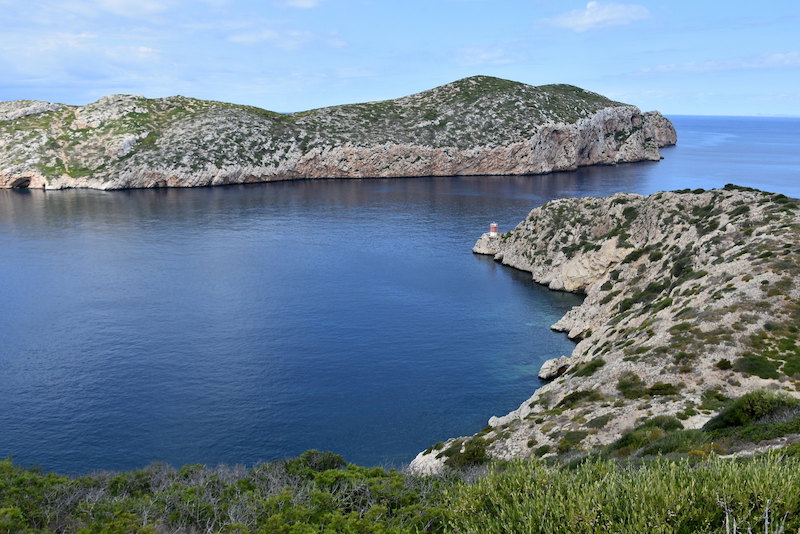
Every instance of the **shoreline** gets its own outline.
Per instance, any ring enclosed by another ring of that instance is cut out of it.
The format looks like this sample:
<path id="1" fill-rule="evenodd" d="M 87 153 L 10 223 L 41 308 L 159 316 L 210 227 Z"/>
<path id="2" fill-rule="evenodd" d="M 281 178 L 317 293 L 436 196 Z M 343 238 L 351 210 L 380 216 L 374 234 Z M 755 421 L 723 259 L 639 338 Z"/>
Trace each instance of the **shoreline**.
<path id="1" fill-rule="evenodd" d="M 483 233 L 472 252 L 492 256 L 498 262 L 530 273 L 533 280 L 554 290 L 584 293 L 587 297 L 551 327 L 578 342 L 569 357 L 549 359 L 553 380 L 535 390 L 532 396 L 509 414 L 490 417 L 486 429 L 470 437 L 453 438 L 418 454 L 409 467 L 413 472 L 439 473 L 450 458 L 465 454 L 507 459 L 582 453 L 611 443 L 644 419 L 661 415 L 679 418 L 686 428 L 701 428 L 720 406 L 710 398 L 735 398 L 758 389 L 774 388 L 800 398 L 800 386 L 795 387 L 794 363 L 793 316 L 800 313 L 800 290 L 795 283 L 800 269 L 789 260 L 771 261 L 777 249 L 780 257 L 800 249 L 799 200 L 729 184 L 725 189 L 661 192 L 649 196 L 621 193 L 606 197 L 564 198 L 535 209 L 515 229 L 493 238 Z M 763 345 L 762 338 L 781 347 L 756 356 L 751 353 Z M 768 289 L 775 303 L 757 300 Z M 764 362 L 769 372 L 754 369 L 752 361 Z M 774 332 L 787 336 L 787 341 L 778 341 Z"/>
<path id="2" fill-rule="evenodd" d="M 387 176 L 376 175 L 372 176 L 315 176 L 279 177 L 275 178 L 268 175 L 261 179 L 225 182 L 226 183 L 208 183 L 195 185 L 187 184 L 174 184 L 133 186 L 108 188 L 89 185 L 62 185 L 55 187 L 49 187 L 46 181 L 39 187 L 5 185 L 0 182 L 0 190 L 30 191 L 39 191 L 94 190 L 107 192 L 143 190 L 177 190 L 260 185 L 272 183 L 300 182 L 305 181 L 329 181 L 346 180 L 350 181 L 363 180 L 367 181 L 386 179 L 393 180 L 460 177 L 537 177 L 560 173 L 573 173 L 585 168 L 600 167 L 613 167 L 646 163 L 657 163 L 665 158 L 662 156 L 657 159 L 644 158 L 639 160 L 625 161 L 607 163 L 603 162 L 582 164 L 571 167 L 524 173 L 488 173 L 432 174 L 395 175 Z M 660 148 L 671 148 L 677 144 L 671 144 Z"/>

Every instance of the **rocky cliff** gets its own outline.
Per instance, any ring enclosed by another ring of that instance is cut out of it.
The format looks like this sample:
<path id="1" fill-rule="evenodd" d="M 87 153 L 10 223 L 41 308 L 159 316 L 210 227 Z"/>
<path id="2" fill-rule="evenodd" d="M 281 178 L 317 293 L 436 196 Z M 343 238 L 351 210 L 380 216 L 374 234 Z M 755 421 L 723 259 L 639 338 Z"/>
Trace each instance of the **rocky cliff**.
<path id="1" fill-rule="evenodd" d="M 83 187 L 103 189 L 200 186 L 306 178 L 352 178 L 451 175 L 528 174 L 574 169 L 578 166 L 659 159 L 658 147 L 676 143 L 673 124 L 656 112 L 641 113 L 638 109 L 569 85 L 532 86 L 480 75 L 396 100 L 332 107 L 291 114 L 281 114 L 251 107 L 179 97 L 152 99 L 128 95 L 109 96 L 83 107 L 31 101 L 0 102 L 0 187 L 72 188 Z"/>
<path id="2" fill-rule="evenodd" d="M 482 433 L 438 444 L 419 454 L 410 467 L 419 472 L 437 472 L 453 455 L 469 453 L 504 459 L 547 455 L 592 449 L 611 442 L 646 419 L 661 415 L 674 416 L 687 428 L 700 428 L 727 400 L 764 387 L 800 396 L 800 202 L 785 196 L 727 185 L 723 190 L 662 192 L 647 197 L 622 193 L 606 198 L 561 199 L 535 209 L 513 231 L 494 237 L 483 234 L 473 252 L 492 255 L 504 264 L 531 272 L 534 280 L 553 289 L 585 293 L 587 298 L 553 326 L 579 342 L 570 356 L 549 361 L 542 370 L 554 380 L 538 390 L 517 409 L 502 417 L 492 417 Z"/>

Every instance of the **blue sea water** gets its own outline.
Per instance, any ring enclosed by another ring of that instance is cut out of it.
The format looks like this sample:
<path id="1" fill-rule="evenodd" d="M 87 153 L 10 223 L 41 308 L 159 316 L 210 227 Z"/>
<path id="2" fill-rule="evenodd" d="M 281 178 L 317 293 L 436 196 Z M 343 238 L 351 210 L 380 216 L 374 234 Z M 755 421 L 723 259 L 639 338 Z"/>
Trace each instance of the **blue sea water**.
<path id="1" fill-rule="evenodd" d="M 469 252 L 477 237 L 495 220 L 503 232 L 524 218 L 529 210 L 553 198 L 719 186 L 732 182 L 800 197 L 800 119 L 673 117 L 680 144 L 663 150 L 663 161 L 585 169 L 539 176 L 304 181 L 203 189 L 108 192 L 88 191 L 0 191 L 0 452 L 19 463 L 67 473 L 136 468 L 156 460 L 172 463 L 250 463 L 295 455 L 309 448 L 334 450 L 355 463 L 400 465 L 437 440 L 480 431 L 489 417 L 513 410 L 540 385 L 535 373 L 544 359 L 570 353 L 573 343 L 548 327 L 581 299 L 532 284 L 529 276 Z"/>

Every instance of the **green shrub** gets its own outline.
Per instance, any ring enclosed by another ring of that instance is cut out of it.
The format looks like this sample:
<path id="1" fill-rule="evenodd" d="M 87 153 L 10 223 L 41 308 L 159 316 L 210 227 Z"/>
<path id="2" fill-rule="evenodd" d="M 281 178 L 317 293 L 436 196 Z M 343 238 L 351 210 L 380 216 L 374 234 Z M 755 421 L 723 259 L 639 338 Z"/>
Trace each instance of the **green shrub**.
<path id="1" fill-rule="evenodd" d="M 601 400 L 602 396 L 596 390 L 579 390 L 568 394 L 556 405 L 556 408 L 570 409 L 584 402 L 591 402 Z"/>
<path id="2" fill-rule="evenodd" d="M 466 467 L 483 464 L 488 461 L 487 448 L 488 442 L 481 438 L 471 438 L 463 446 L 463 450 L 459 449 L 449 456 L 445 463 L 447 467 L 455 469 L 462 469 Z"/>
<path id="3" fill-rule="evenodd" d="M 121 473 L 111 479 L 108 483 L 107 487 L 112 496 L 141 496 L 151 491 L 150 480 L 149 476 L 144 471 L 134 471 L 130 472 Z"/>
<path id="4" fill-rule="evenodd" d="M 333 469 L 338 469 L 344 467 L 346 463 L 341 455 L 326 451 L 319 451 L 311 449 L 305 452 L 296 458 L 286 461 L 285 466 L 286 471 L 293 474 L 304 476 L 309 476 L 316 472 L 320 472 Z"/>
<path id="5" fill-rule="evenodd" d="M 21 510 L 16 507 L 2 507 L 0 510 L 0 534 L 9 534 L 28 531 L 27 530 L 29 526 Z"/>
<path id="6" fill-rule="evenodd" d="M 586 431 L 574 430 L 565 433 L 558 444 L 557 449 L 558 453 L 562 454 L 571 450 L 585 438 L 589 434 Z"/>
<path id="7" fill-rule="evenodd" d="M 670 383 L 661 382 L 657 382 L 645 390 L 647 394 L 655 396 L 676 395 L 678 391 L 675 385 Z"/>
<path id="8" fill-rule="evenodd" d="M 650 418 L 640 425 L 639 428 L 657 427 L 668 432 L 682 429 L 685 427 L 675 416 L 661 415 Z"/>
<path id="9" fill-rule="evenodd" d="M 625 433 L 617 440 L 606 447 L 603 452 L 615 456 L 629 456 L 644 446 L 662 438 L 666 435 L 665 431 L 658 427 L 638 427 Z"/>
<path id="10" fill-rule="evenodd" d="M 582 365 L 579 369 L 574 372 L 574 376 L 581 377 L 587 377 L 592 375 L 600 368 L 606 363 L 603 359 L 598 357 Z"/>
<path id="11" fill-rule="evenodd" d="M 677 431 L 669 434 L 642 447 L 638 455 L 645 456 L 675 453 L 686 453 L 708 442 L 709 438 L 703 431 L 695 429 Z"/>
<path id="12" fill-rule="evenodd" d="M 748 353 L 738 359 L 732 364 L 735 370 L 744 374 L 758 376 L 765 379 L 776 379 L 780 376 L 778 372 L 781 363 L 766 358 L 765 356 Z"/>
<path id="13" fill-rule="evenodd" d="M 708 389 L 702 395 L 702 401 L 700 408 L 704 410 L 718 410 L 730 401 L 730 399 L 719 391 L 714 389 Z"/>
<path id="14" fill-rule="evenodd" d="M 627 456 L 633 454 L 638 450 L 647 445 L 664 439 L 670 433 L 678 430 L 683 429 L 683 425 L 676 417 L 663 415 L 650 418 L 626 433 L 616 441 L 609 445 L 603 450 L 604 454 L 610 454 L 616 456 Z"/>
<path id="15" fill-rule="evenodd" d="M 618 381 L 617 388 L 624 397 L 630 399 L 635 399 L 647 395 L 645 385 L 641 378 L 634 373 L 630 372 L 624 374 Z"/>
<path id="16" fill-rule="evenodd" d="M 642 249 L 636 249 L 631 252 L 623 259 L 621 263 L 624 264 L 631 263 L 636 261 L 649 250 L 643 247 Z"/>
<path id="17" fill-rule="evenodd" d="M 788 409 L 783 413 L 777 413 L 763 421 L 751 424 L 735 431 L 734 436 L 739 439 L 751 442 L 757 442 L 773 439 L 791 434 L 796 434 L 800 433 L 800 413 L 796 410 Z"/>
<path id="18" fill-rule="evenodd" d="M 629 206 L 624 209 L 622 213 L 626 220 L 629 224 L 630 222 L 637 217 L 638 213 L 637 207 Z"/>
<path id="19" fill-rule="evenodd" d="M 589 428 L 597 429 L 602 428 L 613 418 L 609 413 L 605 415 L 599 416 L 592 419 L 587 422 L 586 425 Z"/>
<path id="20" fill-rule="evenodd" d="M 729 370 L 733 368 L 733 366 L 730 360 L 726 359 L 720 359 L 715 365 L 718 369 L 723 370 Z"/>
<path id="21" fill-rule="evenodd" d="M 732 218 L 742 215 L 750 211 L 750 207 L 746 205 L 741 205 L 732 210 L 729 214 L 729 217 Z"/>
<path id="22" fill-rule="evenodd" d="M 788 409 L 800 406 L 800 401 L 784 393 L 779 393 L 763 390 L 758 390 L 746 394 L 732 403 L 704 425 L 703 430 L 712 431 L 747 425 L 765 417 Z"/>
<path id="23" fill-rule="evenodd" d="M 741 532 L 764 532 L 764 517 L 767 506 L 774 518 L 786 518 L 785 532 L 796 532 L 800 522 L 800 460 L 772 455 L 740 462 L 711 458 L 697 467 L 689 461 L 654 460 L 641 465 L 621 467 L 610 461 L 585 461 L 568 470 L 542 462 L 517 461 L 496 469 L 475 483 L 454 488 L 443 507 L 447 510 L 447 526 L 450 531 L 468 534 L 535 533 L 539 534 L 640 533 L 679 534 L 725 532 L 726 511 L 736 519 Z"/>
<path id="24" fill-rule="evenodd" d="M 176 470 L 157 464 L 140 471 L 112 474 L 101 474 L 72 479 L 15 466 L 9 461 L 0 461 L 0 533 L 26 534 L 59 532 L 81 534 L 152 534 L 156 532 L 284 533 L 302 534 L 314 532 L 409 534 L 413 532 L 441 532 L 443 490 L 454 484 L 459 477 L 428 479 L 381 468 L 368 468 L 351 465 L 328 470 L 319 470 L 325 465 L 339 465 L 338 456 L 313 451 L 301 460 L 257 465 L 250 469 L 191 465 Z M 120 489 L 128 486 L 134 480 L 142 489 L 142 494 L 134 496 Z M 286 471 L 287 465 L 302 476 Z"/>
<path id="25" fill-rule="evenodd" d="M 618 309 L 619 313 L 629 310 L 632 306 L 638 302 L 638 300 L 634 298 L 626 298 L 619 302 Z"/>

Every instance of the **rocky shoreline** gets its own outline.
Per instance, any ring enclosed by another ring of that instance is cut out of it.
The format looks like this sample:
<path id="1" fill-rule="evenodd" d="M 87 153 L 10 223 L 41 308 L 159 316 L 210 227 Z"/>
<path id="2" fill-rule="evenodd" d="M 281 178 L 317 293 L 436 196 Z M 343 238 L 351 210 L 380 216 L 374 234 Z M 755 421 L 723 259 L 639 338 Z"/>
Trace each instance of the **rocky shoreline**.
<path id="1" fill-rule="evenodd" d="M 538 390 L 516 410 L 502 417 L 492 417 L 484 430 L 473 436 L 452 439 L 421 452 L 409 466 L 413 472 L 434 473 L 442 470 L 451 456 L 478 451 L 490 458 L 506 459 L 584 453 L 612 442 L 644 420 L 661 415 L 677 417 L 686 428 L 699 428 L 714 415 L 724 401 L 764 387 L 800 396 L 800 348 L 797 341 L 800 318 L 800 202 L 785 196 L 732 186 L 720 190 L 663 192 L 648 196 L 620 194 L 604 198 L 560 199 L 535 209 L 512 231 L 493 238 L 484 233 L 472 251 L 487 254 L 506 265 L 530 272 L 534 280 L 555 290 L 585 293 L 587 298 L 552 327 L 579 341 L 571 355 L 546 362 L 542 372 L 553 380 Z"/>
<path id="2" fill-rule="evenodd" d="M 569 85 L 534 86 L 478 75 L 397 100 L 332 107 L 291 114 L 281 114 L 251 107 L 179 97 L 152 99 L 130 95 L 113 95 L 83 107 L 32 101 L 0 102 L 0 188 L 81 188 L 110 189 L 207 186 L 297 179 L 536 174 L 575 169 L 581 166 L 661 159 L 658 148 L 677 143 L 673 124 L 657 112 L 642 113 L 639 109 Z"/>

